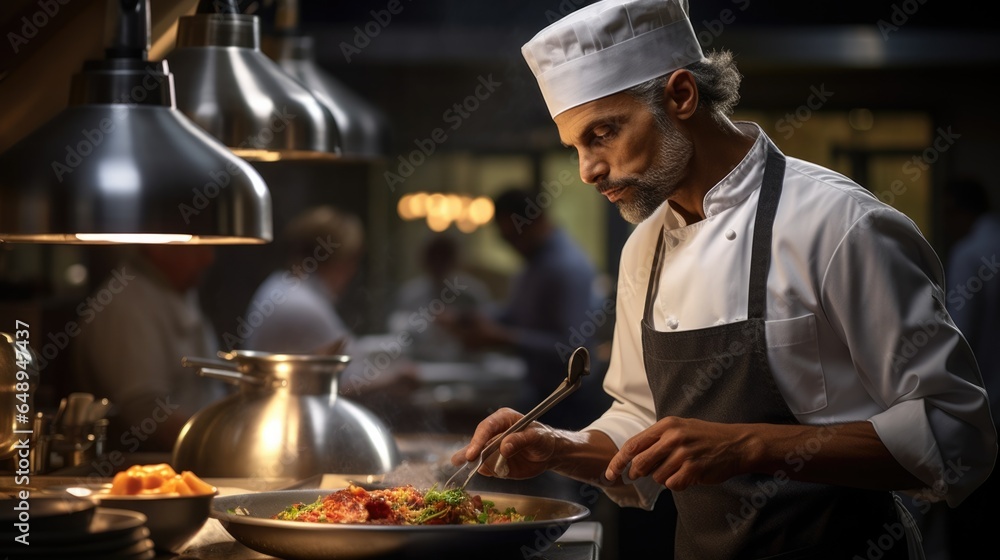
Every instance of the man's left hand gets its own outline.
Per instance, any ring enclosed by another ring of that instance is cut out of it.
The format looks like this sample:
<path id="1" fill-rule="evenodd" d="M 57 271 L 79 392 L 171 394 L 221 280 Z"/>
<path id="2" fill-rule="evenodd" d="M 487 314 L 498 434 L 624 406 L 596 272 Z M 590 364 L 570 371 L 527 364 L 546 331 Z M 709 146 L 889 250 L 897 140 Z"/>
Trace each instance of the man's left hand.
<path id="1" fill-rule="evenodd" d="M 718 484 L 736 475 L 745 473 L 753 437 L 738 424 L 725 424 L 675 417 L 666 417 L 629 439 L 611 460 L 605 475 L 610 480 L 615 480 L 628 468 L 627 476 L 632 479 L 648 476 L 673 491 L 681 491 L 695 484 Z"/>

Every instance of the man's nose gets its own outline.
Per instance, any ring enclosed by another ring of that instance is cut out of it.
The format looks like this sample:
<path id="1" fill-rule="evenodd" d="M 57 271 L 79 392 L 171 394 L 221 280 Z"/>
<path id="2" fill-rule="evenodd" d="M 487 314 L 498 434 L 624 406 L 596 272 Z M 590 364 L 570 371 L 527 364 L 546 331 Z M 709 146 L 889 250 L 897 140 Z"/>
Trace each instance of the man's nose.
<path id="1" fill-rule="evenodd" d="M 588 152 L 581 152 L 579 164 L 581 180 L 585 183 L 590 184 L 595 184 L 600 180 L 609 174 L 610 168 L 604 159 Z"/>

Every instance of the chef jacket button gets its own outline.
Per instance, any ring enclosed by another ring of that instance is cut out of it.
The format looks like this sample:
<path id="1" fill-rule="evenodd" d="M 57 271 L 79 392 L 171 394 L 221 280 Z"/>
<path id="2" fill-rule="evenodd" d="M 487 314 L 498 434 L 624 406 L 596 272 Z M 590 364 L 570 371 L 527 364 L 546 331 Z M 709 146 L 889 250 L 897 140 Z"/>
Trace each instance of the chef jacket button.
<path id="1" fill-rule="evenodd" d="M 725 232 L 725 236 L 727 240 L 734 240 L 736 237 L 736 233 L 734 230 L 730 229 Z"/>
<path id="2" fill-rule="evenodd" d="M 673 330 L 677 329 L 679 325 L 679 321 L 674 317 L 673 318 L 672 316 L 667 318 L 666 324 L 669 328 Z"/>

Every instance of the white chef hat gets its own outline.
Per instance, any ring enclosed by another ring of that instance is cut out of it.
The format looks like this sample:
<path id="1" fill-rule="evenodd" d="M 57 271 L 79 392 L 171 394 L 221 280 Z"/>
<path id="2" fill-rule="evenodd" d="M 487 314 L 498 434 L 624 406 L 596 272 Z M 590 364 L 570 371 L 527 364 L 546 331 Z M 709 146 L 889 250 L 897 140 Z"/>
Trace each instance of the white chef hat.
<path id="1" fill-rule="evenodd" d="M 619 92 L 703 59 L 702 50 L 688 17 L 686 0 L 602 0 L 572 13 L 542 30 L 522 47 L 522 54 L 536 78 L 552 118 L 564 111 L 596 99 Z"/>

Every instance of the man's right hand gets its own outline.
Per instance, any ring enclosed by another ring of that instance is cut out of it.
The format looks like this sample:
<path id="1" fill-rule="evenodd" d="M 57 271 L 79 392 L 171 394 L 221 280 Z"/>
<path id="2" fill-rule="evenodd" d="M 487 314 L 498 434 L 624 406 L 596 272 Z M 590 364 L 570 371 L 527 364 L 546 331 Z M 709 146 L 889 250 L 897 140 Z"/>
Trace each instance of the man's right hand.
<path id="1" fill-rule="evenodd" d="M 556 430 L 536 421 L 519 432 L 509 435 L 501 442 L 500 453 L 506 461 L 507 472 L 503 478 L 518 479 L 532 478 L 553 467 L 554 454 L 558 437 Z M 509 408 L 503 408 L 492 414 L 479 424 L 469 444 L 452 456 L 452 464 L 459 465 L 477 460 L 484 447 L 493 439 L 505 431 L 524 415 Z M 486 461 L 480 469 L 480 473 L 489 476 L 497 476 L 493 469 L 494 461 Z"/>

